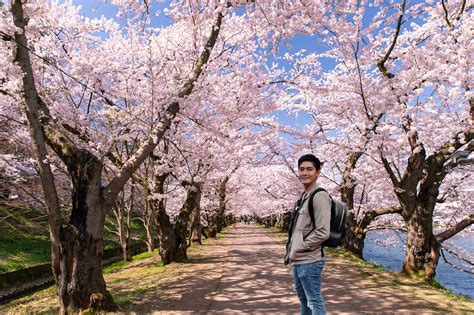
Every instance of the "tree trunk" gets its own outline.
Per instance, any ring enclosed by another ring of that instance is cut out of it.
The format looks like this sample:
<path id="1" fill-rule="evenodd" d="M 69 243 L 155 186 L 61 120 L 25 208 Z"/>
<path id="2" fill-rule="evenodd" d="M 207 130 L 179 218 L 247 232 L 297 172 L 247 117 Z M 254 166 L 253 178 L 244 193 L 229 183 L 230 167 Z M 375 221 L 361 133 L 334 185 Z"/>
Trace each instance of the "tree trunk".
<path id="1" fill-rule="evenodd" d="M 159 254 L 164 265 L 174 262 L 185 262 L 187 259 L 186 251 L 187 247 L 187 228 L 190 214 L 194 207 L 196 196 L 195 198 L 196 192 L 192 189 L 188 189 L 187 196 L 176 222 L 173 226 L 167 213 L 166 210 L 164 199 L 151 202 L 150 205 L 156 214 L 156 226 L 158 234 L 160 249 Z M 163 174 L 155 178 L 155 188 L 153 192 L 161 195 L 165 195 L 164 184 L 169 174 Z"/>
<path id="2" fill-rule="evenodd" d="M 355 185 L 350 173 L 355 166 L 355 164 L 359 156 L 355 156 L 354 160 L 349 158 L 349 162 L 346 162 L 346 169 L 344 173 L 343 188 L 340 189 L 341 196 L 341 200 L 346 203 L 349 211 L 346 219 L 347 228 L 345 238 L 342 246 L 354 254 L 363 259 L 363 251 L 366 234 L 365 228 L 370 224 L 370 222 L 364 227 L 357 222 L 356 215 L 354 212 L 354 199 Z M 353 163 L 348 163 L 353 160 Z"/>
<path id="3" fill-rule="evenodd" d="M 132 259 L 130 251 L 130 223 L 129 225 L 130 216 L 127 209 L 123 208 L 124 202 L 118 203 L 114 210 L 114 213 L 116 218 L 119 241 L 123 259 L 125 261 L 131 261 Z"/>
<path id="4" fill-rule="evenodd" d="M 86 151 L 82 150 L 72 156 L 67 165 L 73 186 L 72 197 L 72 210 L 69 223 L 62 227 L 60 237 L 61 241 L 60 248 L 61 252 L 60 271 L 58 286 L 62 313 L 89 309 L 96 311 L 101 310 L 114 311 L 116 307 L 110 294 L 106 289 L 106 285 L 102 273 L 101 261 L 103 250 L 102 228 L 105 220 L 105 211 L 103 202 L 101 198 L 101 180 L 102 164 L 97 158 Z"/>
<path id="5" fill-rule="evenodd" d="M 363 257 L 364 242 L 366 236 L 365 227 L 359 226 L 354 217 L 355 217 L 353 212 L 348 212 L 347 219 L 347 226 L 346 235 L 344 240 L 343 247 L 350 251 L 362 259 Z"/>
<path id="6" fill-rule="evenodd" d="M 163 264 L 168 264 L 172 262 L 183 262 L 187 261 L 187 228 L 190 215 L 196 203 L 198 193 L 193 188 L 188 189 L 186 199 L 180 211 L 176 222 L 173 227 L 170 221 L 169 217 L 166 213 L 163 200 L 153 204 L 158 207 L 157 216 L 157 227 L 160 243 L 160 254 Z"/>
<path id="7" fill-rule="evenodd" d="M 150 189 L 148 183 L 148 177 L 150 165 L 145 165 L 145 177 L 142 184 L 144 191 L 143 201 L 144 209 L 142 221 L 143 222 L 147 237 L 147 250 L 150 254 L 154 251 L 155 247 L 155 238 L 154 233 L 155 231 L 153 225 L 156 224 L 156 207 L 151 207 L 149 197 Z"/>
<path id="8" fill-rule="evenodd" d="M 217 214 L 215 218 L 215 228 L 218 234 L 219 233 L 220 233 L 225 226 L 225 221 L 226 199 L 226 186 L 229 179 L 229 175 L 223 179 L 219 185 L 218 193 L 219 201 L 219 205 L 217 210 Z"/>
<path id="9" fill-rule="evenodd" d="M 179 262 L 183 262 L 187 261 L 187 230 L 189 219 L 193 210 L 198 206 L 197 203 L 200 199 L 201 190 L 200 185 L 196 183 L 189 184 L 187 191 L 186 198 L 183 205 L 180 210 L 179 215 L 176 222 L 174 226 L 175 246 L 175 261 Z M 196 189 L 196 185 L 200 186 Z"/>
<path id="10" fill-rule="evenodd" d="M 176 243 L 173 229 L 173 225 L 171 224 L 170 219 L 163 207 L 159 207 L 159 211 L 157 213 L 156 225 L 158 234 L 159 242 L 159 253 L 162 261 L 165 265 L 177 260 L 176 257 L 175 248 L 174 244 Z"/>
<path id="11" fill-rule="evenodd" d="M 130 194 L 128 206 L 125 197 L 125 191 L 122 192 L 122 197 L 120 201 L 116 202 L 116 205 L 113 210 L 116 220 L 120 246 L 122 255 L 124 261 L 131 261 L 132 259 L 130 244 L 131 215 L 133 210 L 134 194 L 134 188 L 133 184 L 130 188 Z"/>
<path id="12" fill-rule="evenodd" d="M 439 245 L 433 234 L 432 219 L 432 211 L 422 204 L 418 204 L 411 217 L 406 221 L 407 227 L 406 255 L 403 264 L 403 270 L 406 274 L 424 278 L 427 281 L 431 281 L 435 275 L 435 271 L 439 257 Z"/>
<path id="13" fill-rule="evenodd" d="M 154 200 L 150 202 L 151 213 L 152 212 L 156 214 L 156 222 L 155 223 L 159 241 L 159 253 L 162 261 L 165 265 L 177 260 L 175 258 L 176 255 L 174 250 L 175 238 L 173 228 L 173 226 L 170 221 L 170 218 L 166 212 L 165 200 L 162 198 L 159 200 Z M 168 173 L 154 177 L 155 185 L 152 194 L 158 194 L 164 197 L 165 191 L 165 182 L 169 174 Z"/>
<path id="14" fill-rule="evenodd" d="M 147 250 L 150 254 L 151 253 L 154 251 L 155 247 L 155 241 L 153 233 L 152 226 L 149 221 L 146 221 L 146 223 L 144 225 L 146 231 L 147 239 L 147 243 L 146 241 L 147 246 Z"/>
<path id="15" fill-rule="evenodd" d="M 20 30 L 15 32 L 14 38 L 17 44 L 13 54 L 16 62 L 19 64 L 23 73 L 23 87 L 21 92 L 21 96 L 24 102 L 24 109 L 28 122 L 29 130 L 33 143 L 33 147 L 38 165 L 43 190 L 48 212 L 48 222 L 51 245 L 51 259 L 52 271 L 56 284 L 59 280 L 60 274 L 60 234 L 62 222 L 59 198 L 57 192 L 53 173 L 47 155 L 46 141 L 41 128 L 41 124 L 39 120 L 38 99 L 32 67 L 27 48 L 28 42 L 25 33 L 25 27 L 28 21 L 24 18 L 22 4 L 20 0 L 16 0 L 11 3 L 14 24 Z"/>
<path id="16" fill-rule="evenodd" d="M 196 190 L 196 193 L 194 203 L 194 209 L 192 210 L 191 239 L 191 243 L 193 244 L 197 243 L 198 244 L 202 244 L 201 241 L 201 223 L 200 204 L 202 189 L 202 185 L 199 183 L 195 183 L 194 186 Z"/>

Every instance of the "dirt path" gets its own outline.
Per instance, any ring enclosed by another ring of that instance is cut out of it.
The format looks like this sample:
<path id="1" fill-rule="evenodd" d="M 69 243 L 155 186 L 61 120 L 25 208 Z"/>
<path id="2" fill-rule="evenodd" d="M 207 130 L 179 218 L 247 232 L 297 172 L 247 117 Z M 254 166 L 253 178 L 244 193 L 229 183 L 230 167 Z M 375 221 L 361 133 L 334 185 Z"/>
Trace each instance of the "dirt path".
<path id="1" fill-rule="evenodd" d="M 157 311 L 164 312 L 221 313 L 297 313 L 299 309 L 299 303 L 293 292 L 290 270 L 282 264 L 282 254 L 283 244 L 281 239 L 266 230 L 253 225 L 238 224 L 216 240 L 212 241 L 190 252 L 190 264 L 171 264 L 165 268 L 174 272 L 173 279 L 168 278 L 165 285 L 161 286 L 161 293 L 156 305 L 149 303 L 125 307 L 124 311 L 150 312 Z"/>
<path id="2" fill-rule="evenodd" d="M 282 264 L 285 238 L 255 225 L 238 224 L 215 240 L 206 240 L 202 246 L 193 246 L 189 252 L 190 262 L 185 264 L 171 264 L 164 267 L 158 265 L 158 257 L 144 260 L 105 276 L 109 288 L 122 312 L 151 313 L 160 313 L 227 314 L 231 313 L 292 314 L 299 313 L 299 302 L 293 290 L 291 271 Z M 357 261 L 352 261 L 337 254 L 331 254 L 324 272 L 323 292 L 329 313 L 441 313 L 474 313 L 474 301 L 456 298 L 442 291 L 398 275 L 375 269 Z M 54 289 L 48 289 L 0 307 L 0 312 L 30 312 L 57 311 L 58 300 L 54 295 Z"/>

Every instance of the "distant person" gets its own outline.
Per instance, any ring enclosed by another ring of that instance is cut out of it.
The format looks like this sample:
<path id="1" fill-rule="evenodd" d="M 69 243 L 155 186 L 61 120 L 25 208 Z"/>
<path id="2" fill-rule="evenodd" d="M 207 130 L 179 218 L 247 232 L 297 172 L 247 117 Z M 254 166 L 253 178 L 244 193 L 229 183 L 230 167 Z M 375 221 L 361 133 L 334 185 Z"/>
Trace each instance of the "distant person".
<path id="1" fill-rule="evenodd" d="M 300 181 L 304 187 L 304 191 L 299 196 L 290 220 L 288 241 L 286 246 L 285 265 L 290 265 L 293 271 L 294 283 L 294 287 L 301 304 L 301 314 L 326 314 L 326 310 L 321 291 L 322 273 L 326 260 L 321 244 L 329 238 L 330 230 L 331 206 L 331 200 L 329 194 L 324 191 L 317 192 L 314 196 L 313 203 L 315 223 L 314 228 L 309 215 L 308 203 L 310 195 L 320 186 L 316 183 L 321 171 L 321 163 L 319 159 L 312 154 L 307 154 L 300 157 L 298 161 L 298 176 Z"/>

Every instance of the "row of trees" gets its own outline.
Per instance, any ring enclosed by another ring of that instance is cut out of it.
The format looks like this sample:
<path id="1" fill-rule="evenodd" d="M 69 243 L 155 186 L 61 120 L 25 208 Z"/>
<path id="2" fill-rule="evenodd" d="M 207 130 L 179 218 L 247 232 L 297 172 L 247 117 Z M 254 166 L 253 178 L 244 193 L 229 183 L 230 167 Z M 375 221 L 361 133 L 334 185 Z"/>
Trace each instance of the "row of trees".
<path id="1" fill-rule="evenodd" d="M 101 260 L 106 213 L 115 213 L 125 260 L 128 259 L 131 213 L 138 213 L 147 233 L 149 251 L 158 246 L 163 263 L 186 260 L 187 241 L 199 242 L 203 222 L 208 236 L 225 227 L 227 215 L 253 214 L 284 226 L 299 188 L 294 168 L 296 157 L 311 150 L 324 160 L 324 182 L 350 206 L 350 232 L 345 246 L 362 256 L 363 241 L 369 227 L 405 229 L 408 233 L 404 271 L 433 278 L 441 243 L 473 223 L 472 198 L 464 192 L 472 185 L 472 178 L 465 175 L 471 166 L 461 164 L 456 152 L 472 152 L 472 123 L 473 103 L 469 83 L 469 53 L 472 13 L 464 2 L 410 4 L 403 0 L 396 6 L 367 1 L 331 3 L 316 0 L 307 4 L 276 1 L 271 3 L 174 1 L 166 11 L 173 23 L 166 27 L 153 26 L 156 10 L 149 1 L 116 1 L 121 24 L 105 18 L 92 19 L 81 16 L 79 9 L 68 3 L 14 0 L 0 12 L 0 105 L 2 143 L 9 143 L 0 165 L 8 176 L 21 178 L 26 164 L 35 166 L 42 183 L 52 246 L 52 265 L 63 312 L 92 308 L 112 311 L 115 307 L 102 275 Z M 308 50 L 294 51 L 287 42 L 295 35 L 307 37 Z M 306 120 L 308 125 L 290 123 L 292 114 Z M 401 214 L 401 221 L 391 214 Z"/>
<path id="2" fill-rule="evenodd" d="M 367 230 L 390 228 L 407 232 L 406 251 L 403 272 L 433 280 L 441 249 L 448 239 L 469 227 L 474 221 L 472 190 L 472 162 L 474 106 L 469 77 L 472 69 L 468 51 L 472 43 L 469 32 L 473 17 L 465 1 L 410 5 L 405 0 L 395 7 L 387 7 L 375 14 L 362 3 L 354 4 L 349 10 L 352 15 L 334 15 L 324 27 L 327 33 L 321 40 L 329 49 L 322 52 L 315 52 L 297 61 L 300 66 L 315 72 L 322 71 L 319 60 L 331 59 L 336 66 L 317 76 L 308 75 L 300 86 L 293 110 L 308 113 L 313 123 L 295 135 L 302 143 L 294 145 L 287 156 L 296 156 L 310 149 L 327 162 L 325 167 L 326 185 L 330 185 L 351 210 L 348 218 L 349 232 L 344 246 L 361 257 Z M 465 260 L 472 262 L 472 257 L 463 256 Z M 269 219 L 278 222 L 278 216 Z"/>

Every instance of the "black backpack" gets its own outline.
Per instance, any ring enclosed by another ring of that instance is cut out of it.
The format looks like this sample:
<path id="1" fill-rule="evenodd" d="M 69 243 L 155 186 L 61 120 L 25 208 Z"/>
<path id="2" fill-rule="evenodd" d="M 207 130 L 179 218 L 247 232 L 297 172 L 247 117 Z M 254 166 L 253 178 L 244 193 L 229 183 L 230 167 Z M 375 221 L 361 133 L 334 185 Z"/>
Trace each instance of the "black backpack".
<path id="1" fill-rule="evenodd" d="M 333 199 L 330 195 L 331 201 L 331 206 L 330 235 L 328 239 L 321 245 L 324 247 L 337 247 L 342 245 L 345 235 L 347 226 L 346 225 L 346 220 L 347 208 L 346 204 L 341 201 Z M 328 192 L 322 188 L 318 188 L 310 196 L 308 205 L 309 213 L 313 227 L 315 227 L 314 208 L 313 203 L 313 199 L 316 193 L 323 191 Z"/>

